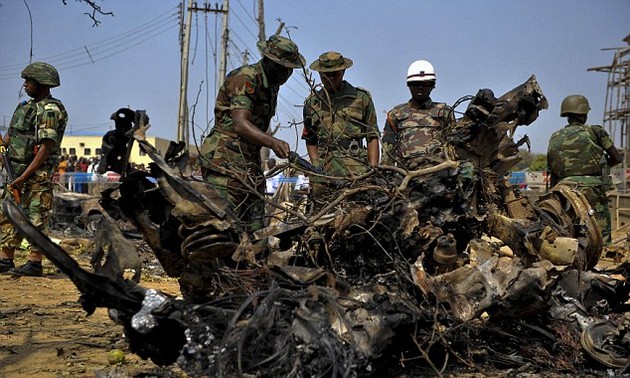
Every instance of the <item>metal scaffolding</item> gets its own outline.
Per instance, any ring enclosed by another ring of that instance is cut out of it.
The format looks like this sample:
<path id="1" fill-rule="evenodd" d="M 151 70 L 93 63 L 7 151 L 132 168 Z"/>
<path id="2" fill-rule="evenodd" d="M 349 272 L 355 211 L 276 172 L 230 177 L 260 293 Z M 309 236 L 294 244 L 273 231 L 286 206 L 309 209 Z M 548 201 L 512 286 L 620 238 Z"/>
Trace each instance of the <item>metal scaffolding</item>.
<path id="1" fill-rule="evenodd" d="M 615 142 L 618 147 L 623 151 L 624 157 L 624 168 L 627 168 L 627 151 L 630 147 L 630 134 L 628 129 L 630 126 L 630 34 L 623 39 L 628 45 L 623 47 L 602 49 L 605 51 L 613 51 L 614 55 L 612 64 L 608 66 L 589 68 L 588 71 L 606 72 L 608 75 L 605 107 L 603 121 L 603 125 Z"/>
<path id="2" fill-rule="evenodd" d="M 609 202 L 614 219 L 613 226 L 618 230 L 623 224 L 622 218 L 627 220 L 630 209 L 628 205 L 628 195 L 629 183 L 628 176 L 630 141 L 629 129 L 630 125 L 630 34 L 623 39 L 628 44 L 623 47 L 602 49 L 605 51 L 614 51 L 612 64 L 607 66 L 589 68 L 588 71 L 604 72 L 608 74 L 606 97 L 603 118 L 603 125 L 621 152 L 623 159 L 623 169 L 619 172 L 620 180 L 612 198 L 609 194 Z"/>

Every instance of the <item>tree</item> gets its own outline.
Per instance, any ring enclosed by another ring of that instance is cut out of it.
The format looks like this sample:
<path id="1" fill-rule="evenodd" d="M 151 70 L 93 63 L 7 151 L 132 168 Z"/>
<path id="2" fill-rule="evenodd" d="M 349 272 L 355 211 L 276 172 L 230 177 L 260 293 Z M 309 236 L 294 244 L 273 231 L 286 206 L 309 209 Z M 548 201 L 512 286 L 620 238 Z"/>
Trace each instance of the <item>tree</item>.
<path id="1" fill-rule="evenodd" d="M 75 1 L 84 3 L 88 5 L 91 9 L 91 13 L 83 13 L 93 20 L 93 27 L 97 26 L 102 22 L 95 18 L 99 15 L 108 16 L 114 16 L 113 12 L 107 12 L 102 9 L 100 5 L 96 4 L 96 0 L 75 0 Z M 62 0 L 63 4 L 67 6 L 67 0 Z"/>
<path id="2" fill-rule="evenodd" d="M 533 162 L 529 165 L 529 170 L 534 171 L 546 171 L 547 169 L 547 159 L 546 154 L 536 153 L 538 154 L 533 154 L 534 156 Z"/>
<path id="3" fill-rule="evenodd" d="M 546 154 L 538 153 L 532 153 L 525 149 L 519 149 L 518 155 L 522 160 L 514 167 L 513 171 L 520 171 L 524 170 L 537 171 L 543 171 L 547 169 Z"/>

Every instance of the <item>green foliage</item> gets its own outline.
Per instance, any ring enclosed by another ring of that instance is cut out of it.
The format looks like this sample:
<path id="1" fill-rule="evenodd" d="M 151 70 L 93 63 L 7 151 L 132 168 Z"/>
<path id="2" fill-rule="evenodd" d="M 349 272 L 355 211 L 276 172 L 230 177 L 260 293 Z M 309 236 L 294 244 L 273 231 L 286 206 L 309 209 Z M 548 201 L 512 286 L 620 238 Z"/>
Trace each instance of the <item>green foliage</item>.
<path id="1" fill-rule="evenodd" d="M 529 165 L 529 170 L 534 171 L 546 171 L 547 169 L 547 159 L 546 154 L 534 154 L 534 158 L 533 162 Z"/>
<path id="2" fill-rule="evenodd" d="M 546 154 L 538 153 L 531 153 L 524 149 L 519 149 L 518 156 L 522 159 L 513 169 L 513 171 L 522 171 L 526 170 L 535 171 L 542 171 L 547 170 L 547 165 Z"/>

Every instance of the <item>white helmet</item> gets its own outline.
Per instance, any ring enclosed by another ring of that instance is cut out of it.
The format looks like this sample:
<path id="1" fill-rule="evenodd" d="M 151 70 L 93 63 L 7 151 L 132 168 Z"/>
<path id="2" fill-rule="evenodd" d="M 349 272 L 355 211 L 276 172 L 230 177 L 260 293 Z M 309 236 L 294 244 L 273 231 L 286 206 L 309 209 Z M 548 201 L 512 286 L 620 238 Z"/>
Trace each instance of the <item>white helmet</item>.
<path id="1" fill-rule="evenodd" d="M 434 69 L 431 63 L 425 60 L 416 60 L 409 66 L 407 76 L 407 82 L 422 81 L 435 81 L 436 77 Z"/>

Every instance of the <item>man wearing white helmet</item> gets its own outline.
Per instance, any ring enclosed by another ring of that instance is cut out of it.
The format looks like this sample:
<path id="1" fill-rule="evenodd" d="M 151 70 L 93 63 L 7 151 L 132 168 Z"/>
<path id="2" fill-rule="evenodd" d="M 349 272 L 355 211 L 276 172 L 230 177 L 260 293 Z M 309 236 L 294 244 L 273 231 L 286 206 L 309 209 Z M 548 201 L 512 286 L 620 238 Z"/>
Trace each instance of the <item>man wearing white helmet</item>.
<path id="1" fill-rule="evenodd" d="M 430 163 L 436 163 L 443 159 L 444 153 L 444 144 L 437 139 L 440 131 L 456 121 L 451 107 L 443 103 L 433 102 L 430 96 L 431 92 L 435 87 L 436 79 L 435 71 L 431 63 L 425 60 L 418 60 L 409 65 L 406 82 L 411 94 L 411 99 L 407 102 L 396 106 L 388 112 L 382 140 L 383 145 L 382 164 L 387 165 L 396 165 L 411 169 Z"/>

